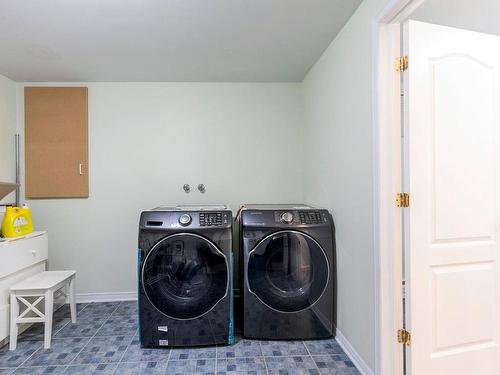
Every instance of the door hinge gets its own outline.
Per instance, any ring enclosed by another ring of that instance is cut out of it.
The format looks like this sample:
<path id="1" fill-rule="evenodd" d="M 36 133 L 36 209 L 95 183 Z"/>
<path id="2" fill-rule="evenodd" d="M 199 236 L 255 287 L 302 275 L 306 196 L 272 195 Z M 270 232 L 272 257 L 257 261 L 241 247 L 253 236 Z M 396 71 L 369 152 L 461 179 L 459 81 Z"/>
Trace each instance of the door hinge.
<path id="1" fill-rule="evenodd" d="M 403 56 L 395 59 L 394 66 L 396 71 L 399 72 L 403 72 L 407 70 L 408 68 L 409 61 L 408 56 Z"/>
<path id="2" fill-rule="evenodd" d="M 410 346 L 411 344 L 411 333 L 408 331 L 404 329 L 399 329 L 397 332 L 397 338 L 398 342 L 403 344 L 405 346 Z"/>
<path id="3" fill-rule="evenodd" d="M 397 194 L 396 195 L 396 200 L 395 198 L 396 204 L 396 206 L 402 208 L 409 207 L 410 203 L 410 197 L 408 193 L 399 193 Z"/>

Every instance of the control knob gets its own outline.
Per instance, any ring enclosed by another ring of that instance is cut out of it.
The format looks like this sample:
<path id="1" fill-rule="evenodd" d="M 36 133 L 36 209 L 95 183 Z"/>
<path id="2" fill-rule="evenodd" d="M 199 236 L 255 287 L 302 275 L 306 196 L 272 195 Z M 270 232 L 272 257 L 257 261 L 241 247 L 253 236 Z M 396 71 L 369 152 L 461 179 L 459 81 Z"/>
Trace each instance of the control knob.
<path id="1" fill-rule="evenodd" d="M 179 218 L 179 222 L 182 226 L 186 226 L 190 224 L 192 219 L 190 215 L 188 214 L 182 214 Z"/>
<path id="2" fill-rule="evenodd" d="M 289 224 L 293 222 L 293 214 L 289 212 L 286 212 L 281 215 L 281 220 L 284 224 L 285 223 Z"/>

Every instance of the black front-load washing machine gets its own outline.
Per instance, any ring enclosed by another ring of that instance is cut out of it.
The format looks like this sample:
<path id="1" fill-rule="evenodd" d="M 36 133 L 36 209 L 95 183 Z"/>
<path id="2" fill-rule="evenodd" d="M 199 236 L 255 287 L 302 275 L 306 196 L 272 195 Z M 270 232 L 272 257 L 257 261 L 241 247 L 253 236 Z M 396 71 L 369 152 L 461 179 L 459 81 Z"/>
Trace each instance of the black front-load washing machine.
<path id="1" fill-rule="evenodd" d="M 335 331 L 335 301 L 336 293 L 334 229 L 332 217 L 327 210 L 298 205 L 269 206 L 265 205 L 247 205 L 242 208 L 239 217 L 243 274 L 241 288 L 244 292 L 243 299 L 243 332 L 245 337 L 267 339 L 314 339 L 332 337 Z"/>
<path id="2" fill-rule="evenodd" d="M 170 208 L 161 207 L 141 213 L 139 229 L 139 276 L 139 318 L 141 343 L 143 347 L 197 346 L 233 343 L 232 292 L 232 212 L 227 206 L 179 206 Z"/>

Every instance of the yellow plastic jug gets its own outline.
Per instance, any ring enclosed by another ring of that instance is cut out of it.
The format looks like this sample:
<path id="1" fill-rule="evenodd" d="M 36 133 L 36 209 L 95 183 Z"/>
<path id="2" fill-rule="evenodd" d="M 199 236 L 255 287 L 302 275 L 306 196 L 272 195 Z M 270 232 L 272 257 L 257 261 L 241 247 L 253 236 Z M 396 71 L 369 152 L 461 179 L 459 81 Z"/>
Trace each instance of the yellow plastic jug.
<path id="1" fill-rule="evenodd" d="M 24 205 L 21 207 L 6 206 L 6 210 L 5 215 L 2 222 L 2 235 L 5 237 L 16 237 L 28 234 L 33 231 L 33 226 L 31 218 L 31 212 L 28 206 Z"/>

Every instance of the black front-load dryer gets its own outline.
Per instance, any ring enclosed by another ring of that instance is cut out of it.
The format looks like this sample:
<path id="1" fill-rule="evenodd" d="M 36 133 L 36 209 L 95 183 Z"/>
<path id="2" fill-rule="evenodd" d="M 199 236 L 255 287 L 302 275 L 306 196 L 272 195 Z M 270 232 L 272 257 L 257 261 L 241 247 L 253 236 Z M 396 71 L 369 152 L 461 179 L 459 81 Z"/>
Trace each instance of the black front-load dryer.
<path id="1" fill-rule="evenodd" d="M 243 331 L 245 337 L 265 339 L 312 339 L 333 337 L 335 328 L 335 273 L 334 228 L 331 216 L 327 210 L 300 205 L 288 206 L 245 205 L 241 211 L 239 217 L 241 244 L 243 255 L 242 269 L 243 275 L 244 308 Z"/>
<path id="2" fill-rule="evenodd" d="M 139 232 L 139 294 L 139 316 L 141 345 L 146 347 L 198 346 L 233 343 L 232 292 L 232 212 L 225 206 L 179 206 L 171 208 L 162 207 L 141 213 Z"/>

